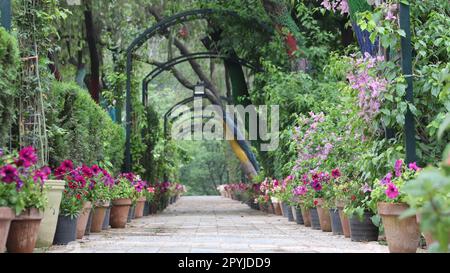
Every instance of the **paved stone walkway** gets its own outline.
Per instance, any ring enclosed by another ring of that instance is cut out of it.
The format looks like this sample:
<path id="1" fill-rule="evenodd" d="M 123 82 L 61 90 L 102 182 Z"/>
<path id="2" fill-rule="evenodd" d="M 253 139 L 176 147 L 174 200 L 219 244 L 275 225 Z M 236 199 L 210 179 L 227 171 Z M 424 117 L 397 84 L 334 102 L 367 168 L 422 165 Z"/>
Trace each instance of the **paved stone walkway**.
<path id="1" fill-rule="evenodd" d="M 53 247 L 46 252 L 97 252 L 162 253 L 178 252 L 185 253 L 200 253 L 221 252 L 230 253 L 253 252 L 311 252 L 315 253 L 324 252 L 371 252 L 388 252 L 388 248 L 375 242 L 365 243 L 352 242 L 342 236 L 333 236 L 332 234 L 310 229 L 292 222 L 288 222 L 286 218 L 280 216 L 270 215 L 250 209 L 247 205 L 221 197 L 182 197 L 176 204 L 172 205 L 160 214 L 134 220 L 124 229 L 113 229 L 97 234 L 87 236 L 83 239 L 63 247 Z"/>

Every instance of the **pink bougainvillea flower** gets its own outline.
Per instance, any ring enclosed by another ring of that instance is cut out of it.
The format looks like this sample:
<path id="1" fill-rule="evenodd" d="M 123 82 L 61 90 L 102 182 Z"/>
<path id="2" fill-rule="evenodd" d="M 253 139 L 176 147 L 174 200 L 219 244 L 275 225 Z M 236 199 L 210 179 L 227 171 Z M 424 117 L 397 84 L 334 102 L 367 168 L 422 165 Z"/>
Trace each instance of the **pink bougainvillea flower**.
<path id="1" fill-rule="evenodd" d="M 339 178 L 341 175 L 341 173 L 339 169 L 337 168 L 333 170 L 332 171 L 332 177 L 335 178 Z"/>
<path id="2" fill-rule="evenodd" d="M 395 166 L 395 173 L 396 177 L 400 177 L 402 175 L 402 171 L 403 161 L 404 160 L 400 159 L 396 161 Z"/>
<path id="3" fill-rule="evenodd" d="M 10 165 L 5 165 L 4 167 L 0 168 L 0 179 L 4 182 L 9 184 L 14 182 L 17 181 L 18 177 L 18 172 L 16 168 L 14 166 Z"/>
<path id="4" fill-rule="evenodd" d="M 398 188 L 392 183 L 389 183 L 385 192 L 388 198 L 393 199 L 397 198 L 399 194 Z"/>
<path id="5" fill-rule="evenodd" d="M 384 185 L 388 185 L 386 184 L 391 183 L 391 180 L 393 176 L 391 172 L 389 172 L 380 182 L 380 184 Z"/>
<path id="6" fill-rule="evenodd" d="M 19 153 L 19 157 L 17 161 L 16 159 L 16 163 L 18 166 L 22 166 L 26 168 L 27 168 L 37 163 L 38 159 L 34 148 L 30 146 L 23 148 Z"/>
<path id="7" fill-rule="evenodd" d="M 416 172 L 421 170 L 421 168 L 417 166 L 417 163 L 415 162 L 411 163 L 410 162 L 408 166 L 410 170 L 412 170 L 416 171 Z"/>

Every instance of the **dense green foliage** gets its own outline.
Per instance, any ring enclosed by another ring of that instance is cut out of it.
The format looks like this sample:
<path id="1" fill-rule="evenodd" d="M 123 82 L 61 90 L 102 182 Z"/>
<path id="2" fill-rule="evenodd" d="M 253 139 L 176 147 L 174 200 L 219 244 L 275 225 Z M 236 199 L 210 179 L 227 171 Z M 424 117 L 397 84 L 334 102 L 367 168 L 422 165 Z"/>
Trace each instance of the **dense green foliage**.
<path id="1" fill-rule="evenodd" d="M 90 165 L 98 164 L 114 173 L 119 172 L 123 161 L 124 139 L 124 131 L 122 127 L 114 123 L 105 111 L 92 100 L 86 90 L 83 90 L 73 83 L 65 83 L 53 82 L 51 92 L 48 97 L 50 102 L 47 108 L 47 124 L 49 128 L 50 158 L 51 165 L 55 166 L 60 162 L 70 157 L 77 165 L 82 163 Z"/>

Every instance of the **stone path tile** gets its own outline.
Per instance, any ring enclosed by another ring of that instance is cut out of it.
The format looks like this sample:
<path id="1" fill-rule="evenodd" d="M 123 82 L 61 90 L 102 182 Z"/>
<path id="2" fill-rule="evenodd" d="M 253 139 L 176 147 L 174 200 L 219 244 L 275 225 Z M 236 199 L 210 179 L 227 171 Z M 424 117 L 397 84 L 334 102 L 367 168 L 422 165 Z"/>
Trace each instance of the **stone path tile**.
<path id="1" fill-rule="evenodd" d="M 110 252 L 141 253 L 211 253 L 217 252 L 232 253 L 262 253 L 267 252 L 280 253 L 287 252 L 304 253 L 327 253 L 388 252 L 388 248 L 375 242 L 367 243 L 358 243 L 346 238 L 315 230 L 288 221 L 283 216 L 268 215 L 262 212 L 253 210 L 239 202 L 224 198 L 215 197 L 183 197 L 180 201 L 166 209 L 163 213 L 138 219 L 127 225 L 127 229 L 110 229 L 99 234 L 93 234 L 66 246 L 55 246 L 47 250 L 38 250 L 47 252 L 90 253 L 106 253 Z"/>

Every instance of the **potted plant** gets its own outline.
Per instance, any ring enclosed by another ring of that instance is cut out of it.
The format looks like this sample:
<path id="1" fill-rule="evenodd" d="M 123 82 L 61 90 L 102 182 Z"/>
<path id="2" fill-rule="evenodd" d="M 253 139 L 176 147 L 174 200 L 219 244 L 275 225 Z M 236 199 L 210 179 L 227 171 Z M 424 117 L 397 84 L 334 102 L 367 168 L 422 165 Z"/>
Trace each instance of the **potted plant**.
<path id="1" fill-rule="evenodd" d="M 419 244 L 420 236 L 420 232 L 415 215 L 405 218 L 399 218 L 403 213 L 409 209 L 407 202 L 407 196 L 402 189 L 406 182 L 414 178 L 420 169 L 415 163 L 410 163 L 407 168 L 402 160 L 397 160 L 395 164 L 395 170 L 394 174 L 390 172 L 384 178 L 379 181 L 375 181 L 374 188 L 371 194 L 372 209 L 377 211 L 381 217 L 388 245 L 390 252 L 401 253 L 415 253 Z"/>
<path id="2" fill-rule="evenodd" d="M 55 170 L 55 174 L 57 177 L 64 178 L 66 184 L 62 199 L 58 221 L 53 243 L 56 245 L 65 245 L 77 239 L 77 227 L 78 217 L 83 208 L 83 204 L 87 199 L 88 192 L 87 187 L 87 181 L 85 177 L 83 168 L 79 167 L 75 169 L 69 168 L 70 166 L 69 161 L 65 161 Z"/>
<path id="3" fill-rule="evenodd" d="M 54 236 L 56 231 L 60 206 L 64 189 L 65 189 L 65 181 L 60 179 L 47 179 L 45 183 L 45 188 L 46 190 L 48 203 L 43 213 L 43 218 L 40 225 L 36 245 L 37 248 L 50 247 L 53 243 Z"/>
<path id="4" fill-rule="evenodd" d="M 371 209 L 371 194 L 372 188 L 368 183 L 364 183 L 361 187 L 361 183 L 353 180 L 349 185 L 349 190 L 347 194 L 350 196 L 350 201 L 346 205 L 343 212 L 349 217 L 351 240 L 354 241 L 359 242 L 378 241 L 379 231 L 378 226 L 374 224 L 375 216 L 374 212 Z"/>
<path id="5" fill-rule="evenodd" d="M 114 180 L 110 174 L 105 170 L 100 168 L 96 165 L 93 165 L 91 168 L 85 167 L 85 173 L 90 180 L 89 190 L 90 194 L 90 200 L 93 204 L 92 215 L 92 220 L 90 230 L 93 233 L 97 233 L 103 231 L 103 224 L 105 220 L 105 217 L 110 206 L 111 196 L 111 191 L 114 184 Z"/>
<path id="6" fill-rule="evenodd" d="M 293 213 L 291 206 L 292 199 L 293 197 L 292 192 L 293 182 L 292 184 L 293 179 L 293 175 L 288 175 L 283 181 L 281 185 L 281 189 L 278 195 L 282 202 L 282 207 L 284 212 L 284 216 L 288 218 L 288 221 L 292 222 L 295 221 Z"/>
<path id="7" fill-rule="evenodd" d="M 334 196 L 335 206 L 338 212 L 342 229 L 342 230 L 344 237 L 349 238 L 351 237 L 350 228 L 350 222 L 348 217 L 344 212 L 345 205 L 349 203 L 346 200 L 348 196 L 349 187 L 350 183 L 346 182 L 342 182 L 344 183 L 338 183 L 335 187 L 334 192 Z"/>
<path id="8" fill-rule="evenodd" d="M 18 168 L 14 162 L 16 161 L 14 155 L 7 154 L 2 150 L 0 148 L 0 253 L 6 252 L 6 244 L 12 220 L 16 218 L 16 213 L 20 214 L 24 210 L 25 204 L 24 196 L 20 193 L 23 186 L 20 181 L 20 176 Z"/>
<path id="9" fill-rule="evenodd" d="M 450 160 L 450 145 L 444 152 L 444 158 L 439 167 L 428 167 L 423 170 L 413 179 L 405 184 L 402 189 L 407 195 L 407 202 L 411 207 L 408 211 L 404 212 L 401 218 L 407 218 L 416 215 L 418 222 L 426 240 L 426 243 L 430 252 L 441 252 L 443 253 L 450 252 Z"/>
<path id="10" fill-rule="evenodd" d="M 0 169 L 1 191 L 0 196 L 8 196 L 7 203 L 3 201 L 2 207 L 8 206 L 12 206 L 16 215 L 11 222 L 7 239 L 6 246 L 8 252 L 15 253 L 31 253 L 35 247 L 37 239 L 40 224 L 43 217 L 42 210 L 47 206 L 47 197 L 44 184 L 51 171 L 48 167 L 41 168 L 37 168 L 38 159 L 33 147 L 26 147 L 19 151 L 19 155 L 1 156 Z M 5 227 L 2 231 L 7 231 Z M 1 234 L 3 238 L 5 234 Z"/>
<path id="11" fill-rule="evenodd" d="M 155 196 L 155 187 L 151 186 L 148 186 L 143 192 L 143 194 L 145 198 L 146 202 L 145 200 L 144 212 L 143 215 L 147 217 L 150 213 L 150 207 L 153 200 Z"/>
<path id="12" fill-rule="evenodd" d="M 305 227 L 311 227 L 311 219 L 310 208 L 311 206 L 305 204 L 310 204 L 308 198 L 309 190 L 307 186 L 307 182 L 308 183 L 305 176 L 304 175 L 301 181 L 297 181 L 297 184 L 294 186 L 292 191 L 294 196 L 298 198 L 297 207 L 297 212 L 299 209 L 301 216 L 301 218 Z M 300 219 L 299 215 L 296 219 Z"/>
<path id="13" fill-rule="evenodd" d="M 331 230 L 333 233 L 333 235 L 344 235 L 343 228 L 338 208 L 336 206 L 336 196 L 338 188 L 340 184 L 341 176 L 341 172 L 339 168 L 336 168 L 331 171 L 331 177 L 329 181 L 325 185 L 322 191 L 324 196 L 323 199 L 324 208 L 328 208 L 331 222 Z"/>
<path id="14" fill-rule="evenodd" d="M 130 210 L 128 218 L 128 222 L 129 222 L 137 216 L 142 217 L 143 213 L 145 198 L 143 195 L 143 190 L 148 182 L 143 181 L 139 176 L 134 176 L 133 181 L 132 179 L 131 183 L 133 187 L 133 193 L 131 197 L 132 201 L 132 206 Z"/>
<path id="15" fill-rule="evenodd" d="M 125 228 L 127 221 L 130 208 L 132 204 L 131 198 L 133 194 L 134 188 L 131 183 L 132 179 L 133 181 L 134 174 L 126 173 L 127 174 L 122 174 L 116 179 L 115 184 L 111 191 L 111 195 L 112 205 L 110 217 L 110 224 L 112 228 Z"/>

